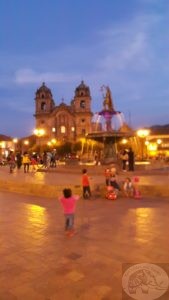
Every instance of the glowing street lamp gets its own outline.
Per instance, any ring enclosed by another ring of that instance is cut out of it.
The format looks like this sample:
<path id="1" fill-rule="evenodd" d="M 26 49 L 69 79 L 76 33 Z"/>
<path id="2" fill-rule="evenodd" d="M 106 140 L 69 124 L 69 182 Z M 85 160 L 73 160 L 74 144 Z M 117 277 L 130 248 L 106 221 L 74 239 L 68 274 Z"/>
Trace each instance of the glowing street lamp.
<path id="1" fill-rule="evenodd" d="M 127 140 L 127 139 L 123 138 L 121 142 L 121 143 L 125 145 L 125 143 L 126 145 L 128 141 Z"/>
<path id="2" fill-rule="evenodd" d="M 25 146 L 28 146 L 29 145 L 29 141 L 27 140 L 25 140 L 24 143 Z"/>
<path id="3" fill-rule="evenodd" d="M 16 151 L 16 144 L 18 143 L 18 139 L 16 138 L 13 139 L 14 147 L 14 151 Z"/>
<path id="4" fill-rule="evenodd" d="M 157 143 L 159 146 L 162 142 L 162 140 L 161 139 L 157 139 Z"/>
<path id="5" fill-rule="evenodd" d="M 141 140 L 141 158 L 143 161 L 144 157 L 144 152 L 145 140 L 150 133 L 150 130 L 148 129 L 141 129 L 137 131 L 137 135 Z"/>
<path id="6" fill-rule="evenodd" d="M 41 148 L 40 145 L 41 147 L 40 138 L 44 136 L 45 132 L 46 131 L 42 128 L 37 128 L 34 130 L 34 134 L 38 137 L 38 140 L 39 148 Z M 41 153 L 41 149 L 39 150 Z"/>
<path id="7" fill-rule="evenodd" d="M 34 134 L 39 137 L 43 136 L 45 134 L 45 130 L 40 128 L 38 128 L 34 130 Z"/>

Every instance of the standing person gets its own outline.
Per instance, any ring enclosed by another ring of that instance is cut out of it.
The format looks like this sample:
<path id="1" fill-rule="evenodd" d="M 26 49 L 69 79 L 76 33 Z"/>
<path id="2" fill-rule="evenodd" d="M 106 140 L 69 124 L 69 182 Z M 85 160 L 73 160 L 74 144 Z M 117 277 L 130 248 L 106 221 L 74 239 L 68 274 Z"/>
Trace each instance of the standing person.
<path id="1" fill-rule="evenodd" d="M 130 171 L 134 171 L 134 153 L 131 147 L 129 148 L 128 157 L 128 170 Z"/>
<path id="2" fill-rule="evenodd" d="M 134 187 L 130 178 L 128 177 L 127 177 L 124 182 L 123 187 L 124 193 L 126 197 L 133 197 L 134 195 Z"/>
<path id="3" fill-rule="evenodd" d="M 90 198 L 91 196 L 91 192 L 89 178 L 87 174 L 87 170 L 85 169 L 83 169 L 82 172 L 83 176 L 82 174 L 82 180 L 83 194 L 83 198 L 86 199 Z"/>
<path id="4" fill-rule="evenodd" d="M 32 171 L 36 171 L 37 162 L 36 155 L 33 154 L 30 158 L 32 169 Z"/>
<path id="5" fill-rule="evenodd" d="M 73 236 L 74 234 L 74 218 L 76 206 L 76 202 L 79 198 L 79 196 L 72 196 L 72 192 L 70 188 L 65 188 L 63 191 L 63 197 L 60 198 L 61 205 L 62 205 L 65 217 L 65 233 L 69 236 Z"/>
<path id="6" fill-rule="evenodd" d="M 16 162 L 17 168 L 19 171 L 22 165 L 22 156 L 20 152 L 19 151 L 16 155 Z"/>
<path id="7" fill-rule="evenodd" d="M 26 151 L 23 156 L 22 162 L 24 167 L 24 173 L 28 173 L 29 171 L 30 164 L 31 162 L 29 156 L 29 155 Z"/>
<path id="8" fill-rule="evenodd" d="M 122 161 L 122 169 L 123 171 L 127 171 L 126 168 L 127 163 L 128 159 L 128 154 L 126 150 L 124 150 L 121 157 Z"/>
<path id="9" fill-rule="evenodd" d="M 13 171 L 15 167 L 15 155 L 13 151 L 10 151 L 9 156 L 8 154 L 7 160 L 9 164 L 9 172 L 12 173 L 13 173 Z"/>
<path id="10" fill-rule="evenodd" d="M 105 180 L 106 186 L 110 186 L 110 180 L 111 172 L 110 168 L 106 168 L 105 171 Z"/>

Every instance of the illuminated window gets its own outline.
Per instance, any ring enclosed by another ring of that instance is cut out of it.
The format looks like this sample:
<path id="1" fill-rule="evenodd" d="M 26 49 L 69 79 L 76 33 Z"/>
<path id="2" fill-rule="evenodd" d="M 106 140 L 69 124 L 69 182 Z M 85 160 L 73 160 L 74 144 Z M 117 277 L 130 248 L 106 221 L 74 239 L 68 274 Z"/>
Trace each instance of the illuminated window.
<path id="1" fill-rule="evenodd" d="M 71 127 L 72 132 L 74 132 L 75 131 L 75 127 Z"/>
<path id="2" fill-rule="evenodd" d="M 66 131 L 66 127 L 64 126 L 59 127 L 61 128 L 61 133 L 65 133 Z"/>

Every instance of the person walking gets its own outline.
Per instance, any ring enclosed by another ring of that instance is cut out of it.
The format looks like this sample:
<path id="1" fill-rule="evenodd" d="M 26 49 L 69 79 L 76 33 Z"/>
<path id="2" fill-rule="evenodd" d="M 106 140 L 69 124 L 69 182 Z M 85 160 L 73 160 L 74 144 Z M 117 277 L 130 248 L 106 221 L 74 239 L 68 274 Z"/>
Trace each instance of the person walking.
<path id="1" fill-rule="evenodd" d="M 24 167 L 24 173 L 28 173 L 29 171 L 30 164 L 31 162 L 29 156 L 29 155 L 26 151 L 23 156 L 22 162 Z"/>
<path id="2" fill-rule="evenodd" d="M 16 155 L 16 162 L 17 168 L 19 171 L 22 165 L 22 156 L 20 152 L 19 151 Z"/>
<path id="3" fill-rule="evenodd" d="M 91 192 L 89 178 L 87 172 L 86 168 L 85 170 L 84 168 L 82 171 L 82 179 L 83 195 L 83 199 L 89 199 L 91 196 Z"/>
<path id="4" fill-rule="evenodd" d="M 9 156 L 8 154 L 7 160 L 9 164 L 9 172 L 12 173 L 13 173 L 13 171 L 15 167 L 16 163 L 15 162 L 15 155 L 13 151 L 10 151 Z"/>
<path id="5" fill-rule="evenodd" d="M 134 153 L 131 147 L 130 146 L 128 153 L 128 170 L 130 171 L 134 171 Z"/>
<path id="6" fill-rule="evenodd" d="M 128 171 L 126 169 L 128 158 L 128 154 L 126 150 L 124 150 L 121 157 L 122 161 L 122 170 L 124 171 Z"/>
<path id="7" fill-rule="evenodd" d="M 74 235 L 74 220 L 76 205 L 77 200 L 79 200 L 79 196 L 77 195 L 72 196 L 72 191 L 70 188 L 67 188 L 63 189 L 63 196 L 59 199 L 61 204 L 62 205 L 65 217 L 65 231 L 66 235 L 70 237 Z"/>

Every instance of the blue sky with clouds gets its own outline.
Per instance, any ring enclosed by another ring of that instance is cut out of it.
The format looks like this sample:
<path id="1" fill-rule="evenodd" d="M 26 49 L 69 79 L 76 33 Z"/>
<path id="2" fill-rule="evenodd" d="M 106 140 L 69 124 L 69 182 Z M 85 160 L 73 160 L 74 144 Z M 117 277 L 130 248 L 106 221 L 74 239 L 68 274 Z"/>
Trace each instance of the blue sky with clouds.
<path id="1" fill-rule="evenodd" d="M 102 95 L 100 89 L 102 85 L 109 85 L 112 92 L 115 108 L 123 112 L 126 120 L 135 128 L 157 124 L 164 124 L 169 123 L 169 38 L 168 30 L 169 26 L 169 0 L 121 0 L 117 1 L 109 0 L 49 0 L 31 0 L 27 1 L 19 0 L 0 0 L 0 102 L 1 106 L 0 115 L 0 133 L 19 137 L 32 134 L 35 124 L 34 115 L 34 99 L 36 90 L 44 80 L 46 85 L 51 88 L 56 105 L 60 103 L 63 97 L 66 104 L 73 98 L 75 89 L 82 79 L 91 89 L 93 113 L 102 109 Z"/>

